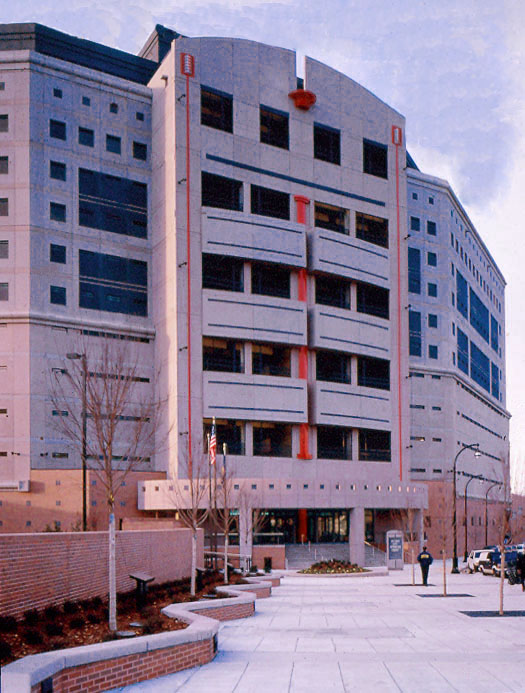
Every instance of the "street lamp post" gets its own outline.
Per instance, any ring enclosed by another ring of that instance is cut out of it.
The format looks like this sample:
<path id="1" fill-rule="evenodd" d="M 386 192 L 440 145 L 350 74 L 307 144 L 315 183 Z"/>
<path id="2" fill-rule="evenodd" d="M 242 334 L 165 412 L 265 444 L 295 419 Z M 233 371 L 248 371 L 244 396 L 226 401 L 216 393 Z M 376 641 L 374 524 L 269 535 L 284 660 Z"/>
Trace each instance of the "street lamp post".
<path id="1" fill-rule="evenodd" d="M 468 525 L 467 511 L 468 495 L 468 487 L 471 482 L 475 479 L 479 480 L 483 480 L 483 476 L 480 475 L 476 476 L 471 476 L 468 480 L 465 486 L 464 495 L 464 507 L 465 529 L 465 533 L 464 556 L 464 562 L 466 562 L 468 557 L 467 539 Z"/>
<path id="2" fill-rule="evenodd" d="M 453 470 L 453 541 L 454 539 L 453 548 L 453 563 L 451 573 L 459 573 L 458 565 L 457 544 L 457 514 L 456 481 L 456 477 L 457 461 L 462 452 L 468 449 L 476 449 L 476 457 L 478 457 L 482 454 L 479 451 L 479 443 L 474 443 L 469 445 L 465 445 L 459 450 L 454 459 Z"/>
<path id="3" fill-rule="evenodd" d="M 485 546 L 489 545 L 488 544 L 488 495 L 491 489 L 495 486 L 500 485 L 500 482 L 494 482 L 487 490 L 486 494 L 485 503 Z"/>
<path id="4" fill-rule="evenodd" d="M 86 410 L 87 390 L 87 363 L 86 354 L 69 353 L 65 356 L 70 360 L 82 360 L 82 415 L 81 461 L 82 477 L 82 530 L 87 532 L 87 414 Z"/>

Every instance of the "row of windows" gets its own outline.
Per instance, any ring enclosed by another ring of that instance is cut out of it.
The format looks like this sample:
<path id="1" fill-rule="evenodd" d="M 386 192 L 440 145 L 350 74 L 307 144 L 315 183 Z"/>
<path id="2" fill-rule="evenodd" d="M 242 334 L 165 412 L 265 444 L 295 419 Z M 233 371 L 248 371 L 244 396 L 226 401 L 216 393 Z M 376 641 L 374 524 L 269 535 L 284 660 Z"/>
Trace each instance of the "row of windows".
<path id="1" fill-rule="evenodd" d="M 243 197 L 243 182 L 238 180 L 202 171 L 201 178 L 201 201 L 203 206 L 238 211 L 243 211 L 244 202 Z M 290 194 L 251 184 L 250 189 L 250 212 L 254 214 L 288 220 L 290 219 Z M 356 237 L 379 246 L 388 248 L 389 244 L 388 233 L 388 220 L 370 215 L 356 212 Z M 316 227 L 327 229 L 348 235 L 350 213 L 348 209 L 322 203 L 316 202 L 314 206 L 314 222 Z"/>
<path id="2" fill-rule="evenodd" d="M 244 291 L 244 261 L 233 257 L 203 254 L 202 259 L 202 288 L 240 292 Z M 251 262 L 251 292 L 257 294 L 290 298 L 290 270 L 283 267 L 256 262 Z M 316 303 L 351 310 L 350 291 L 351 281 L 328 276 L 316 276 L 315 299 Z M 389 290 L 374 285 L 357 282 L 356 287 L 356 311 L 387 319 L 389 318 Z"/>
<path id="3" fill-rule="evenodd" d="M 409 354 L 413 356 L 422 356 L 422 325 L 421 312 L 409 310 Z M 438 327 L 438 316 L 435 314 L 428 314 L 427 320 L 428 327 L 434 329 Z M 436 359 L 438 358 L 438 347 L 434 345 L 428 345 L 428 354 L 429 358 Z"/>
<path id="4" fill-rule="evenodd" d="M 233 133 L 233 96 L 209 87 L 201 86 L 201 124 L 216 129 L 226 132 Z M 272 146 L 287 150 L 289 149 L 289 114 L 268 106 L 260 105 L 260 142 Z M 341 137 L 340 130 L 318 123 L 313 124 L 313 154 L 314 158 L 337 165 L 341 165 Z M 363 172 L 378 177 L 387 178 L 387 145 L 363 139 Z"/>
<path id="5" fill-rule="evenodd" d="M 467 336 L 461 329 L 457 328 L 457 367 L 463 372 L 471 377 L 474 381 L 497 399 L 500 400 L 500 392 L 499 383 L 501 375 L 499 369 L 496 364 L 490 362 L 490 359 L 470 340 L 470 352 L 469 350 L 469 340 Z"/>
<path id="6" fill-rule="evenodd" d="M 119 114 L 119 106 L 116 102 L 111 102 L 108 107 L 109 113 L 114 114 Z M 81 96 L 81 104 L 86 107 L 91 107 L 91 98 L 85 95 Z M 53 97 L 61 99 L 63 98 L 63 89 L 55 87 L 53 89 Z M 141 122 L 144 121 L 144 112 L 136 111 L 135 116 L 136 120 Z"/>
<path id="7" fill-rule="evenodd" d="M 482 338 L 489 344 L 496 353 L 500 353 L 499 346 L 499 336 L 501 332 L 501 327 L 495 317 L 490 314 L 488 309 L 460 272 L 456 268 L 456 295 L 457 299 L 456 304 L 457 309 L 470 323 Z"/>
<path id="8" fill-rule="evenodd" d="M 252 422 L 252 433 L 253 455 L 265 457 L 292 457 L 292 425 L 267 422 Z M 317 457 L 321 459 L 331 459 L 352 460 L 352 429 L 332 426 L 316 426 L 317 444 Z M 358 429 L 358 461 L 391 461 L 391 447 L 390 432 L 370 429 Z M 219 450 L 226 443 L 228 454 L 245 455 L 245 443 L 246 425 L 244 421 L 226 420 L 216 420 L 216 433 Z M 211 432 L 211 420 L 204 420 L 204 441 Z"/>
<path id="9" fill-rule="evenodd" d="M 67 141 L 67 124 L 63 121 L 50 119 L 49 124 L 49 134 L 51 138 Z M 95 143 L 95 133 L 93 129 L 79 126 L 78 131 L 78 143 L 83 146 L 90 147 L 94 147 Z M 108 152 L 120 155 L 122 152 L 122 137 L 110 134 L 106 134 L 105 147 Z M 132 154 L 133 158 L 144 161 L 147 161 L 147 144 L 136 141 L 132 141 Z"/>
<path id="10" fill-rule="evenodd" d="M 410 230 L 412 231 L 419 232 L 421 229 L 421 221 L 419 217 L 410 216 Z M 426 230 L 428 235 L 437 236 L 437 226 L 436 222 L 428 220 L 426 224 Z"/>
<path id="11" fill-rule="evenodd" d="M 203 337 L 203 370 L 241 373 L 245 372 L 244 342 L 219 338 Z M 252 374 L 286 377 L 291 377 L 291 347 L 262 343 L 254 343 L 251 350 L 252 356 Z M 332 351 L 318 350 L 316 354 L 316 379 L 321 381 L 351 384 L 351 358 L 348 354 Z M 357 384 L 360 386 L 390 390 L 390 361 L 369 357 L 357 356 Z"/>
<path id="12" fill-rule="evenodd" d="M 481 274 L 477 269 L 475 265 L 468 256 L 467 252 L 463 250 L 463 248 L 458 242 L 451 231 L 450 237 L 452 247 L 464 262 L 466 267 L 471 271 L 475 279 L 496 307 L 499 312 L 501 312 L 502 305 L 487 283 L 483 278 Z M 479 256 L 483 265 L 487 268 L 492 279 L 494 280 L 490 266 L 485 263 L 480 254 Z M 451 215 L 453 215 L 453 211 L 451 209 Z M 496 281 L 499 290 L 501 290 L 499 286 Z"/>

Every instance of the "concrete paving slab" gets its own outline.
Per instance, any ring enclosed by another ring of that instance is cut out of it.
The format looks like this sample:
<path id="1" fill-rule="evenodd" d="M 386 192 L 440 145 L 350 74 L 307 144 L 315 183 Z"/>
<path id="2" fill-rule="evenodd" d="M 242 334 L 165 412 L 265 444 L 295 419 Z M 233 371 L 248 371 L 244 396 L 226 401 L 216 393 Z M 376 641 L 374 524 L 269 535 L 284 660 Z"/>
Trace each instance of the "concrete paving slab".
<path id="1" fill-rule="evenodd" d="M 464 610 L 490 611 L 498 608 L 498 581 L 482 575 L 447 575 L 447 590 L 452 593 L 472 594 L 472 597 L 442 598 L 420 598 L 412 587 L 395 587 L 395 583 L 410 582 L 411 570 L 408 566 L 404 571 L 367 579 L 345 578 L 338 579 L 285 576 L 280 587 L 274 588 L 270 599 L 257 600 L 255 617 L 221 624 L 219 635 L 219 655 L 208 665 L 118 690 L 128 693 L 253 693 L 268 690 L 274 693 L 336 692 L 383 693 L 409 693 L 458 691 L 521 692 L 525 689 L 525 617 L 473 618 L 460 613 Z M 505 609 L 525 611 L 525 597 L 519 587 L 505 584 Z M 424 594 L 441 594 L 441 566 L 435 561 L 434 585 Z"/>

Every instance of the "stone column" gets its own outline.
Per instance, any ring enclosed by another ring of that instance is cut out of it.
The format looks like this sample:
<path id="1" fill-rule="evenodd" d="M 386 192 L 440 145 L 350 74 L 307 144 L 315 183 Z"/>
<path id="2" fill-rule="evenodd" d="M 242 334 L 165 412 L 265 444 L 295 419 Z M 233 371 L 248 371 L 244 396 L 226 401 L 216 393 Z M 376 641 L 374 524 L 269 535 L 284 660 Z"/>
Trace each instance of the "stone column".
<path id="1" fill-rule="evenodd" d="M 419 552 L 422 548 L 424 543 L 424 511 L 421 509 L 415 509 L 414 512 L 413 526 L 413 530 L 417 535 L 416 539 L 419 550 Z"/>
<path id="2" fill-rule="evenodd" d="M 252 515 L 253 509 L 251 507 L 243 507 L 239 508 L 239 553 L 243 556 L 248 556 L 252 559 Z"/>
<path id="3" fill-rule="evenodd" d="M 365 558 L 364 539 L 364 531 L 365 527 L 364 518 L 364 508 L 360 507 L 350 509 L 350 518 L 349 545 L 350 561 L 363 567 Z"/>

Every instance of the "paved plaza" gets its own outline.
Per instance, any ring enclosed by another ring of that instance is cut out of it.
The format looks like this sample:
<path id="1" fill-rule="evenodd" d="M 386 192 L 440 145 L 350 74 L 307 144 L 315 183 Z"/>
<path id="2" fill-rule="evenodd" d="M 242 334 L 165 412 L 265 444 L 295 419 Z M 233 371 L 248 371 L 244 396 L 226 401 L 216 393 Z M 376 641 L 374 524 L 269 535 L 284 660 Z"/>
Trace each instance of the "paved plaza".
<path id="1" fill-rule="evenodd" d="M 470 617 L 461 611 L 498 611 L 498 579 L 478 574 L 447 575 L 449 593 L 463 596 L 441 598 L 442 584 L 441 563 L 435 561 L 430 572 L 429 587 L 411 586 L 412 567 L 383 576 L 367 577 L 316 577 L 285 575 L 270 599 L 257 600 L 255 617 L 223 623 L 220 630 L 219 653 L 211 664 L 117 690 L 128 693 L 191 693 L 306 692 L 345 691 L 417 692 L 472 691 L 493 693 L 525 690 L 525 617 Z M 514 611 L 525 610 L 525 596 L 520 587 L 505 583 L 505 609 Z"/>

